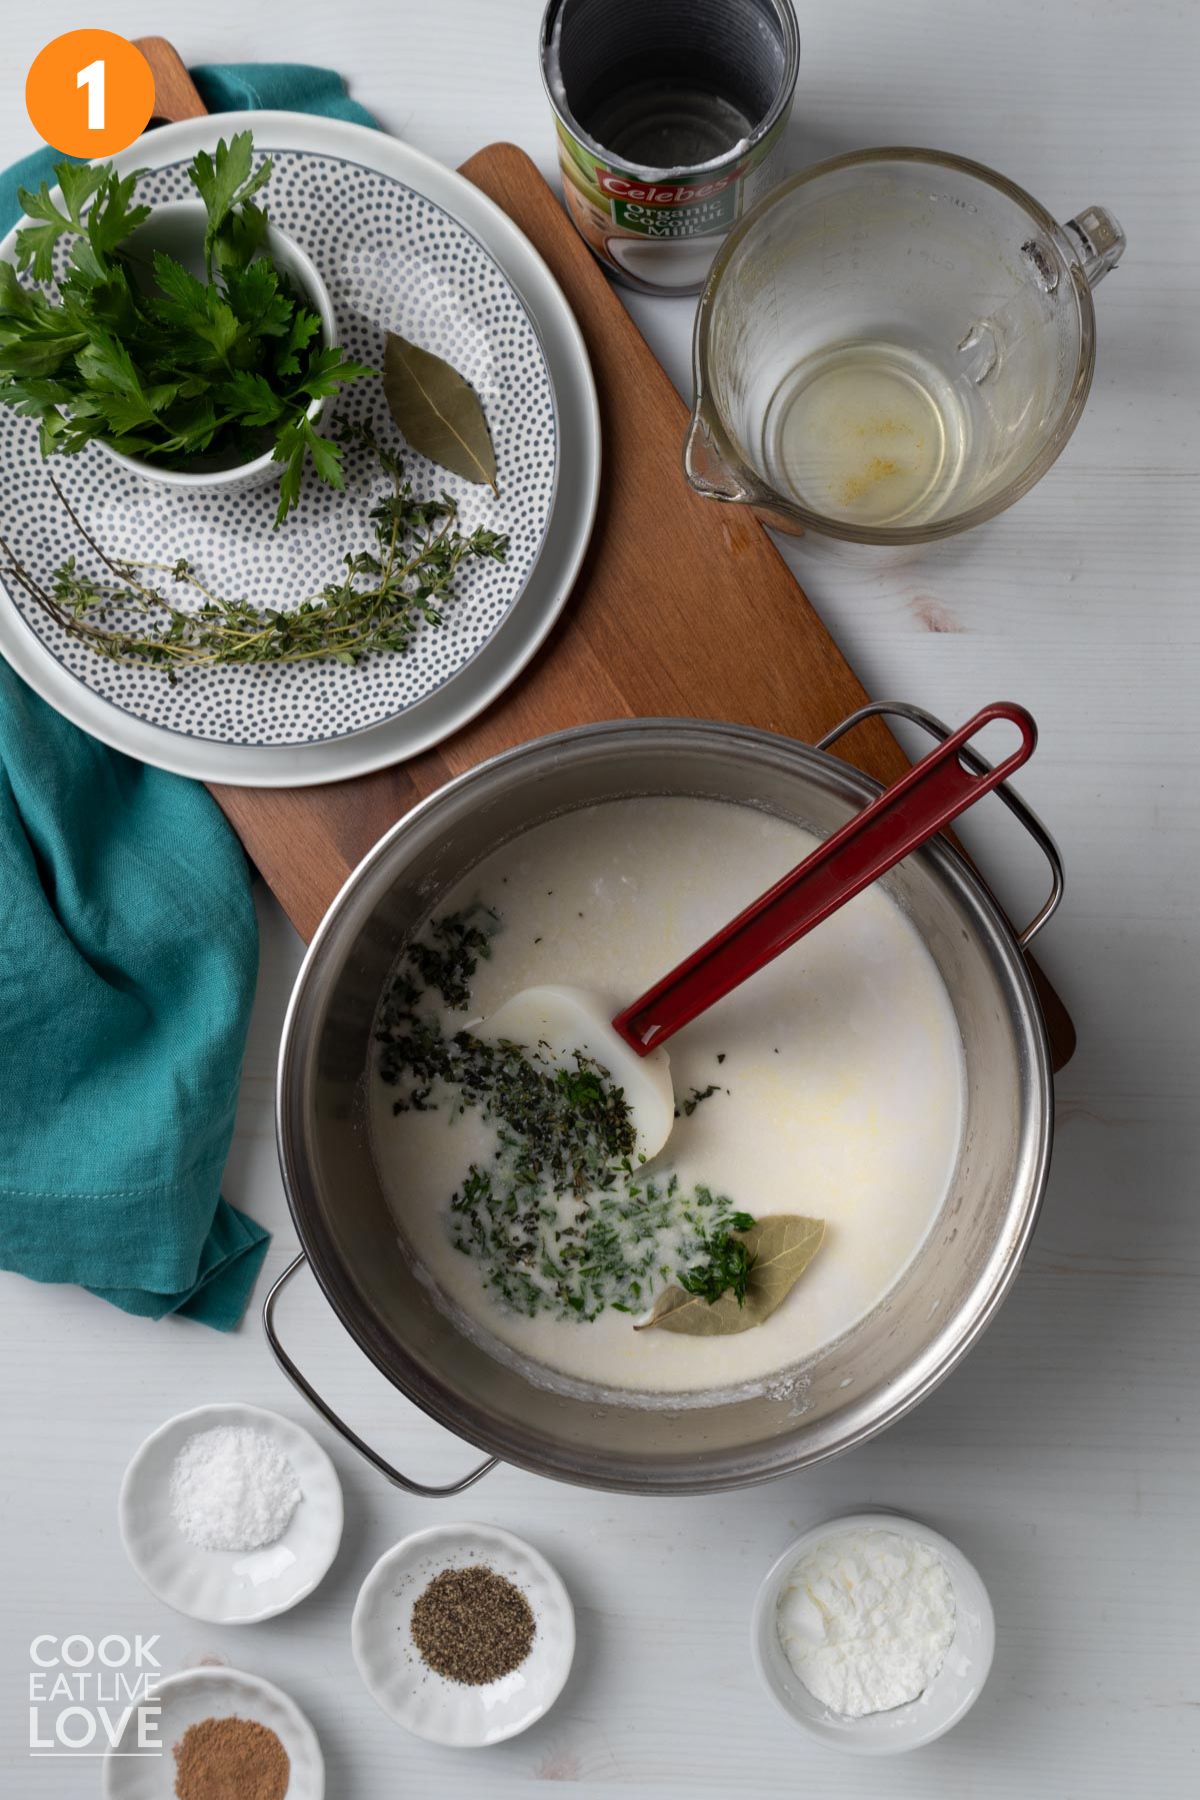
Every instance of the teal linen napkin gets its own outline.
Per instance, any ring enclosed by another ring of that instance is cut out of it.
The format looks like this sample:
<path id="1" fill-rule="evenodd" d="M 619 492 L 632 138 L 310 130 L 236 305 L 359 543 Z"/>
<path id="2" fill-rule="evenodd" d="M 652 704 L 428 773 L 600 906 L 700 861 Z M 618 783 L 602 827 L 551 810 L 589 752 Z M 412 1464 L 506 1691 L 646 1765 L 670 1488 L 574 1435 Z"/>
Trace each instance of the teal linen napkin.
<path id="1" fill-rule="evenodd" d="M 241 1319 L 269 1243 L 267 1232 L 221 1199 L 218 1189 L 230 1142 L 257 963 L 257 937 L 246 860 L 236 839 L 203 786 L 129 760 L 81 732 L 42 702 L 0 660 L 0 1265 L 38 1281 L 80 1283 L 127 1312 L 156 1318 L 174 1312 L 227 1331 Z M 233 65 L 192 71 L 209 110 L 287 109 L 374 124 L 331 71 L 294 65 Z M 19 217 L 17 190 L 51 179 L 59 155 L 46 146 L 0 176 L 0 233 Z"/>
<path id="2" fill-rule="evenodd" d="M 237 1325 L 266 1251 L 267 1233 L 219 1198 L 219 1186 L 231 1136 L 257 961 L 257 937 L 246 859 L 206 789 L 113 752 L 53 711 L 0 663 L 0 1265 L 39 1281 L 81 1283 L 127 1311 L 153 1316 L 177 1311 L 225 1330 Z"/>
<path id="3" fill-rule="evenodd" d="M 302 64 L 231 64 L 196 66 L 190 72 L 209 112 L 244 110 L 285 110 L 331 117 L 371 127 L 378 125 L 370 111 L 348 96 L 343 78 L 334 71 Z"/>
<path id="4" fill-rule="evenodd" d="M 348 96 L 343 78 L 332 70 L 298 64 L 201 65 L 190 71 L 208 111 L 281 110 L 332 117 L 367 126 L 378 125 L 372 114 Z M 0 235 L 6 234 L 22 213 L 16 197 L 20 188 L 36 189 L 44 179 L 53 183 L 54 166 L 67 158 L 45 145 L 0 174 Z"/>

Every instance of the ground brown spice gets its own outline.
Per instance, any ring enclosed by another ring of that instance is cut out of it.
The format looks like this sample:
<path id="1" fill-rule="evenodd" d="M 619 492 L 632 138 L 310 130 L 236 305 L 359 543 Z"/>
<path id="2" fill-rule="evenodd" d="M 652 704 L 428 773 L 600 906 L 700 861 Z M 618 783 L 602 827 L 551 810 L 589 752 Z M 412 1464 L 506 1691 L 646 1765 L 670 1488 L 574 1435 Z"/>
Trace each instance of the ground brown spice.
<path id="1" fill-rule="evenodd" d="M 174 1750 L 176 1769 L 175 1793 L 178 1800 L 285 1800 L 290 1776 L 290 1760 L 277 1734 L 258 1723 L 236 1717 L 209 1719 L 189 1727 Z"/>
<path id="2" fill-rule="evenodd" d="M 534 1616 L 525 1595 L 514 1584 L 487 1567 L 476 1565 L 445 1569 L 433 1578 L 414 1604 L 411 1621 L 411 1635 L 427 1667 L 451 1680 L 467 1685 L 482 1685 L 498 1679 L 520 1666 L 528 1655 L 536 1633 Z"/>

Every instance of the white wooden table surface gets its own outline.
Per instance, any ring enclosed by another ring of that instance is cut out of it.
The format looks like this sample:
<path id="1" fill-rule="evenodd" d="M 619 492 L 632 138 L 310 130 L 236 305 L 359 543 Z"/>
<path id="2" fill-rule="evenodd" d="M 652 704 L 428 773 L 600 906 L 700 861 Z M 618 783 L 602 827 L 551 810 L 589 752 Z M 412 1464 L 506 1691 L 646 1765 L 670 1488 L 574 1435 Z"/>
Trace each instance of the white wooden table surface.
<path id="1" fill-rule="evenodd" d="M 187 1324 L 134 1322 L 85 1295 L 2 1278 L 5 1461 L 0 1479 L 0 1759 L 13 1800 L 76 1800 L 99 1790 L 97 1766 L 26 1759 L 28 1644 L 37 1632 L 158 1633 L 168 1668 L 215 1655 L 279 1681 L 311 1715 L 328 1754 L 330 1800 L 436 1795 L 526 1800 L 552 1780 L 628 1800 L 740 1794 L 931 1800 L 1169 1800 L 1195 1793 L 1200 1765 L 1200 1195 L 1197 878 L 1200 874 L 1198 367 L 1200 13 L 1173 0 L 801 0 L 803 55 L 793 145 L 798 160 L 872 143 L 932 143 L 999 166 L 1064 217 L 1094 201 L 1112 207 L 1129 233 L 1127 260 L 1098 293 L 1100 367 L 1084 422 L 1058 467 L 1012 512 L 968 538 L 867 564 L 801 544 L 787 554 L 869 687 L 957 718 L 998 695 L 1028 702 L 1044 735 L 1022 785 L 1061 839 L 1069 894 L 1042 952 L 1079 1022 L 1079 1054 L 1059 1082 L 1060 1122 L 1048 1206 L 1019 1284 L 984 1343 L 934 1397 L 880 1440 L 833 1465 L 750 1492 L 688 1501 L 605 1497 L 502 1470 L 460 1503 L 425 1503 L 396 1494 L 317 1425 L 345 1480 L 348 1530 L 335 1569 L 315 1598 L 284 1620 L 239 1632 L 185 1622 L 146 1595 L 124 1560 L 113 1514 L 122 1467 L 144 1434 L 171 1412 L 211 1399 L 239 1398 L 306 1414 L 269 1359 L 255 1313 L 232 1340 Z M 929 1519 L 975 1558 L 995 1598 L 999 1646 L 989 1689 L 961 1729 L 917 1756 L 879 1766 L 816 1750 L 775 1712 L 750 1669 L 746 1622 L 758 1577 L 801 1526 L 860 1503 L 886 1503 Z M 289 58 L 338 66 L 387 127 L 451 163 L 495 137 L 516 139 L 549 171 L 553 144 L 534 54 L 541 0 L 263 0 L 111 1 L 101 8 L 15 8 L 6 26 L 0 161 L 31 147 L 22 98 L 24 72 L 45 37 L 80 23 L 171 34 L 190 61 Z M 544 1724 L 503 1747 L 469 1756 L 422 1745 L 386 1720 L 359 1684 L 348 1645 L 353 1595 L 375 1557 L 404 1532 L 451 1515 L 486 1517 L 529 1536 L 559 1565 L 579 1608 L 579 1655 L 567 1693 Z M 475 1457 L 404 1403 L 351 1346 L 307 1279 L 286 1302 L 286 1331 L 359 1430 L 416 1473 L 444 1479 Z M 270 902 L 263 901 L 262 976 L 226 1193 L 274 1229 L 270 1272 L 293 1254 L 272 1142 L 272 1073 L 280 1022 L 300 948 Z M 1032 904 L 1042 877 L 1001 815 L 968 834 L 1015 905 Z M 679 384 L 685 384 L 691 303 L 636 301 L 636 317 Z"/>

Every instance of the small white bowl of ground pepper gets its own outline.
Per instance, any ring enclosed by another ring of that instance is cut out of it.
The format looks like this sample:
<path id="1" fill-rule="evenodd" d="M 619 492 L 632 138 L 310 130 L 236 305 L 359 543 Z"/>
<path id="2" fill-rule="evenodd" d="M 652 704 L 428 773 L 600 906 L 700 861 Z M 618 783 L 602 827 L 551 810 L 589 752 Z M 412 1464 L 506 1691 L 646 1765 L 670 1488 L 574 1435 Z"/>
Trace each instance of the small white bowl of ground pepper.
<path id="1" fill-rule="evenodd" d="M 465 1748 L 491 1745 L 522 1732 L 542 1717 L 562 1691 L 572 1663 L 575 1641 L 573 1605 L 560 1578 L 542 1555 L 515 1535 L 486 1524 L 436 1525 L 405 1538 L 378 1561 L 361 1588 L 352 1620 L 352 1651 L 366 1687 L 385 1712 L 416 1735 L 438 1743 Z"/>

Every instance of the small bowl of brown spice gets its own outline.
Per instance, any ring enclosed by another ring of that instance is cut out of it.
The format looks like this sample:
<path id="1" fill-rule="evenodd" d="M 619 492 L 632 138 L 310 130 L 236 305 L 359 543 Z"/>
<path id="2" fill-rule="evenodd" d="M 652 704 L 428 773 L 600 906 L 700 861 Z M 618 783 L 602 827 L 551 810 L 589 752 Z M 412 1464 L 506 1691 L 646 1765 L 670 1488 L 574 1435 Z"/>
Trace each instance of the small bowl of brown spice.
<path id="1" fill-rule="evenodd" d="M 573 1607 L 562 1581 L 544 1557 L 521 1539 L 495 1526 L 464 1524 L 432 1527 L 406 1537 L 378 1561 L 361 1588 L 351 1624 L 354 1657 L 367 1688 L 385 1712 L 419 1737 L 458 1747 L 491 1745 L 524 1731 L 547 1711 L 563 1688 L 573 1659 L 575 1636 Z"/>
<path id="2" fill-rule="evenodd" d="M 324 1762 L 314 1729 L 292 1700 L 278 1688 L 256 1676 L 222 1666 L 202 1666 L 156 1681 L 151 1695 L 131 1709 L 118 1740 L 106 1757 L 103 1769 L 104 1800 L 324 1800 Z"/>

